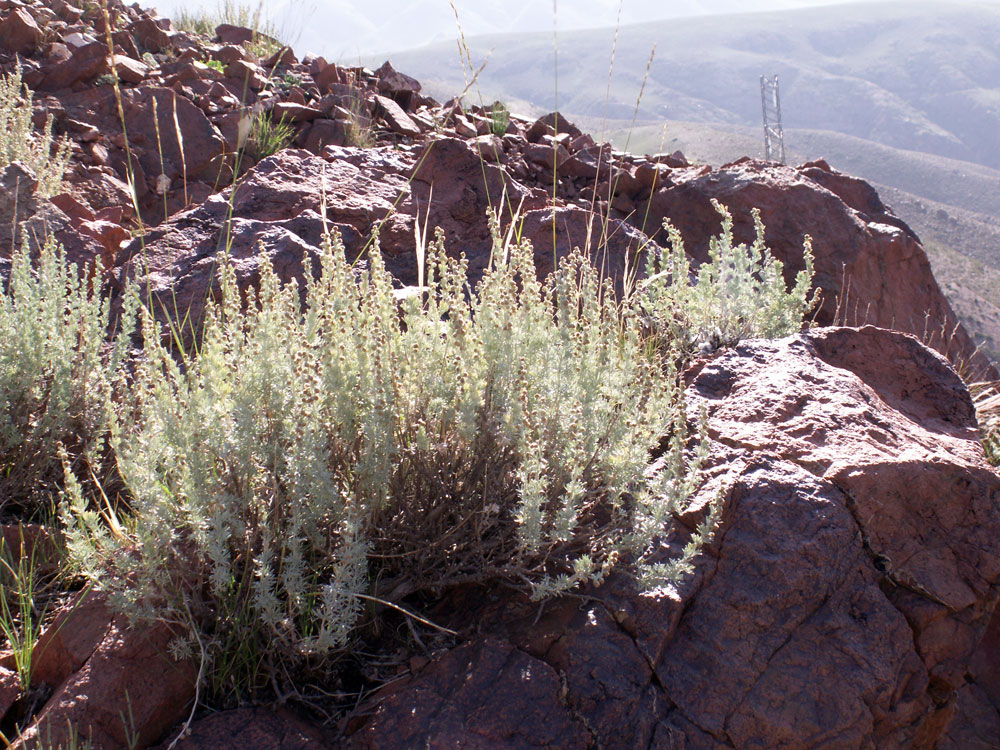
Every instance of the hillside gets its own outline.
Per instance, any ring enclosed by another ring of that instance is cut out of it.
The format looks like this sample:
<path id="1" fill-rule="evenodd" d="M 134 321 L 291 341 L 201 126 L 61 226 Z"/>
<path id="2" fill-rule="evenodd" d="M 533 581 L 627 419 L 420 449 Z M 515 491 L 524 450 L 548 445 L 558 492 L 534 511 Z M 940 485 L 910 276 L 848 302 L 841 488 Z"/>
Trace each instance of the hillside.
<path id="1" fill-rule="evenodd" d="M 283 33 L 281 37 L 301 54 L 310 52 L 348 64 L 356 64 L 360 54 L 381 54 L 441 42 L 454 51 L 459 32 L 449 0 L 414 0 L 404 3 L 392 0 L 270 0 L 260 7 L 269 24 Z M 558 23 L 561 30 L 613 27 L 621 12 L 621 22 L 625 24 L 672 18 L 741 12 L 747 5 L 741 0 L 674 0 L 669 3 L 653 0 L 574 0 L 558 4 Z M 453 0 L 465 34 L 548 32 L 552 27 L 553 5 L 532 0 L 496 0 L 486 3 L 469 0 Z M 220 0 L 157 0 L 154 4 L 162 15 L 176 18 L 178 13 L 217 12 Z M 828 4 L 830 0 L 754 0 L 757 10 L 772 10 Z"/>
<path id="2" fill-rule="evenodd" d="M 884 3 L 689 19 L 621 27 L 609 88 L 609 69 L 614 30 L 560 33 L 558 93 L 554 87 L 551 34 L 499 35 L 468 39 L 475 63 L 490 54 L 472 99 L 499 99 L 536 114 L 558 105 L 597 133 L 606 132 L 617 147 L 640 153 L 681 150 L 691 159 L 716 165 L 761 152 L 759 74 L 779 73 L 789 163 L 825 158 L 835 167 L 875 183 L 897 211 L 928 244 L 935 269 L 960 315 L 995 361 L 1000 356 L 1000 270 L 1000 238 L 993 218 L 1000 213 L 1000 57 L 994 41 L 1000 34 L 1000 7 L 985 3 Z M 393 54 L 392 59 L 426 80 L 430 92 L 441 95 L 463 89 L 465 78 L 452 44 Z M 637 113 L 635 104 L 653 45 L 657 48 Z"/>
<path id="3" fill-rule="evenodd" d="M 760 13 L 681 19 L 621 27 L 607 111 L 604 106 L 614 31 L 610 29 L 562 32 L 558 41 L 559 69 L 558 92 L 554 91 L 552 33 L 487 36 L 468 40 L 476 64 L 493 51 L 478 84 L 487 100 L 499 92 L 551 110 L 558 94 L 560 109 L 571 114 L 631 119 L 650 52 L 657 49 L 639 111 L 639 122 L 670 120 L 756 125 L 760 120 L 759 75 L 777 73 L 781 76 L 784 125 L 789 128 L 832 130 L 879 143 L 1000 167 L 1000 138 L 994 125 L 1000 108 L 1000 52 L 994 43 L 1000 32 L 1000 8 L 983 3 L 887 2 Z M 466 80 L 453 43 L 393 54 L 392 60 L 425 82 L 432 94 L 461 90 Z"/>
<path id="4" fill-rule="evenodd" d="M 939 287 L 919 239 L 866 182 L 818 160 L 795 167 L 746 158 L 718 167 L 618 151 L 556 113 L 530 119 L 426 97 L 419 81 L 387 64 L 373 70 L 305 58 L 234 23 L 192 33 L 122 0 L 80 9 L 61 0 L 0 5 L 0 133 L 0 265 L 0 737 L 11 750 L 250 750 L 411 750 L 415 747 L 517 749 L 972 748 L 1000 737 L 1000 460 L 995 405 L 972 396 L 971 380 L 1000 377 L 976 349 Z"/>

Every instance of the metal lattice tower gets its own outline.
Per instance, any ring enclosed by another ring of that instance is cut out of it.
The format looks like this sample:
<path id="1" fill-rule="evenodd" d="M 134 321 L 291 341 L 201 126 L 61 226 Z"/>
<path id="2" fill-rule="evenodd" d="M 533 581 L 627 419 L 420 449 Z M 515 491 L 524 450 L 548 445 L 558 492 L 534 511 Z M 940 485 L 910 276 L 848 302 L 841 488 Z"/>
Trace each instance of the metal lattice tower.
<path id="1" fill-rule="evenodd" d="M 770 78 L 762 75 L 760 80 L 764 135 L 765 158 L 769 161 L 779 161 L 784 165 L 785 159 L 778 81 L 777 74 Z"/>

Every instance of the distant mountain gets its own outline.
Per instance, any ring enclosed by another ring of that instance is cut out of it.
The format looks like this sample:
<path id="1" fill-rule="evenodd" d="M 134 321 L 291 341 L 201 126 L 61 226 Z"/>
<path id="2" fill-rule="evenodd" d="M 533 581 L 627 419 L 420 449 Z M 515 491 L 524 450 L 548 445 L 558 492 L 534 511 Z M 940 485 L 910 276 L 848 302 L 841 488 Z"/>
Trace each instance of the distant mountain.
<path id="1" fill-rule="evenodd" d="M 311 51 L 333 60 L 356 63 L 358 57 L 417 47 L 440 42 L 454 53 L 458 36 L 458 25 L 449 0 L 264 0 L 260 5 L 264 14 L 299 53 Z M 550 36 L 556 19 L 560 33 L 572 30 L 616 26 L 621 8 L 621 24 L 633 24 L 672 18 L 735 13 L 748 10 L 773 10 L 829 4 L 831 0 L 638 0 L 565 0 L 554 4 L 549 0 L 453 0 L 465 36 L 489 34 L 545 32 Z M 177 11 L 216 10 L 224 0 L 161 0 L 152 3 L 166 16 L 176 15 Z M 241 4 L 257 7 L 258 1 L 247 0 Z"/>
<path id="2" fill-rule="evenodd" d="M 486 99 L 503 96 L 549 110 L 557 100 L 566 114 L 631 118 L 652 48 L 657 48 L 638 113 L 640 123 L 671 120 L 752 125 L 760 121 L 759 75 L 779 73 L 785 127 L 835 131 L 894 147 L 931 153 L 1000 168 L 1000 6 L 994 3 L 886 2 L 821 7 L 780 12 L 690 18 L 621 27 L 609 95 L 607 85 L 614 30 L 564 32 L 560 34 L 558 92 L 554 86 L 552 34 L 495 35 L 467 40 L 477 62 L 494 51 L 478 83 Z M 426 82 L 442 96 L 462 89 L 465 80 L 456 48 L 446 44 L 392 55 L 393 64 Z"/>

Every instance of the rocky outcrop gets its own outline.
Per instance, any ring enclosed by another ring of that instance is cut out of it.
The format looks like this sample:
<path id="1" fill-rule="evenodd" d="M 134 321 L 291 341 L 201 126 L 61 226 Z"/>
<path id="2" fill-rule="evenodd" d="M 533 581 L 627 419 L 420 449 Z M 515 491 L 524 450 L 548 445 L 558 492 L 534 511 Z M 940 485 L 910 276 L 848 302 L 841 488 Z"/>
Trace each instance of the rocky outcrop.
<path id="1" fill-rule="evenodd" d="M 1000 509 L 1000 479 L 984 461 L 968 396 L 946 362 L 909 336 L 869 327 L 824 329 L 775 342 L 748 342 L 702 365 L 689 386 L 691 416 L 705 405 L 716 446 L 708 491 L 725 490 L 721 525 L 711 549 L 678 590 L 640 594 L 620 577 L 581 598 L 534 606 L 497 595 L 479 607 L 474 621 L 483 635 L 439 657 L 378 700 L 371 720 L 355 734 L 348 746 L 367 749 L 446 745 L 462 737 L 469 747 L 739 748 L 758 747 L 935 747 L 947 730 L 956 706 L 968 702 L 967 672 L 1000 590 L 1000 550 L 993 539 Z"/>
<path id="2" fill-rule="evenodd" d="M 795 168 L 744 159 L 718 168 L 690 165 L 681 154 L 633 156 L 600 144 L 555 113 L 536 120 L 493 118 L 490 109 L 428 99 L 416 80 L 391 68 L 348 68 L 278 49 L 265 61 L 247 51 L 250 30 L 221 25 L 210 42 L 176 30 L 167 19 L 111 1 L 109 50 L 102 10 L 61 1 L 0 2 L 0 68 L 20 66 L 34 89 L 37 124 L 51 116 L 74 150 L 64 192 L 47 202 L 38 199 L 30 170 L 16 163 L 0 169 L 0 278 L 9 273 L 9 243 L 25 206 L 66 246 L 71 260 L 102 258 L 113 295 L 132 279 L 147 287 L 161 315 L 197 327 L 223 252 L 232 260 L 241 286 L 254 286 L 264 254 L 284 280 L 300 278 L 328 228 L 340 232 L 349 258 L 362 262 L 376 240 L 400 287 L 417 283 L 414 232 L 441 227 L 449 252 L 466 254 L 473 283 L 486 268 L 492 247 L 487 212 L 534 244 L 539 274 L 577 245 L 621 288 L 645 251 L 664 243 L 663 219 L 677 226 L 694 261 L 703 260 L 720 223 L 712 198 L 730 207 L 739 241 L 752 239 L 751 207 L 761 209 L 769 245 L 791 276 L 801 268 L 803 235 L 811 234 L 824 299 L 816 323 L 878 324 L 859 328 L 827 327 L 775 342 L 751 341 L 701 362 L 688 373 L 690 418 L 706 409 L 713 446 L 706 485 L 693 508 L 679 519 L 664 555 L 682 545 L 713 497 L 723 498 L 716 539 L 677 588 L 641 593 L 625 573 L 577 596 L 536 604 L 500 588 L 445 591 L 429 617 L 461 634 L 458 642 L 426 650 L 333 728 L 280 709 L 248 708 L 203 717 L 176 747 L 395 748 L 459 746 L 470 748 L 959 748 L 990 747 L 1000 725 L 1000 544 L 1000 479 L 983 457 L 970 395 L 946 360 L 901 330 L 918 336 L 972 374 L 989 374 L 938 288 L 917 237 L 882 204 L 873 188 L 818 161 Z M 175 633 L 166 627 L 134 629 L 88 595 L 56 616 L 37 646 L 34 678 L 39 704 L 21 747 L 72 724 L 102 748 L 122 748 L 138 730 L 141 748 L 171 737 L 193 701 L 197 665 L 165 657 Z M 249 140 L 254 117 L 290 124 L 292 143 L 271 156 Z M 0 710 L 10 717 L 22 695 L 10 655 L 0 658 Z M 125 129 L 108 73 L 118 75 Z"/>

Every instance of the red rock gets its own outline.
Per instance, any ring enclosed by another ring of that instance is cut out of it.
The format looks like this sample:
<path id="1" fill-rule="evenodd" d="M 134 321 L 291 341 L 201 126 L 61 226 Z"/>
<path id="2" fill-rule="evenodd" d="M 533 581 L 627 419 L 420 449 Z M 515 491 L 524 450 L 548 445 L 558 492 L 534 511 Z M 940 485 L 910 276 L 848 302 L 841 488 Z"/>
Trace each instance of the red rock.
<path id="1" fill-rule="evenodd" d="M 237 45 L 227 44 L 212 52 L 211 57 L 227 66 L 232 63 L 238 60 L 243 60 L 247 59 L 247 53 L 243 48 Z"/>
<path id="2" fill-rule="evenodd" d="M 377 87 L 380 92 L 387 95 L 397 102 L 405 110 L 411 109 L 421 89 L 421 84 L 415 79 L 394 69 L 388 60 L 374 73 L 378 80 Z"/>
<path id="3" fill-rule="evenodd" d="M 332 85 L 339 84 L 344 85 L 348 83 L 348 76 L 340 67 L 335 64 L 328 64 L 317 73 L 313 74 L 315 84 L 322 91 L 328 91 Z"/>
<path id="4" fill-rule="evenodd" d="M 60 42 L 52 42 L 45 50 L 45 57 L 53 63 L 63 62 L 69 59 L 72 54 L 68 46 Z"/>
<path id="5" fill-rule="evenodd" d="M 168 647 L 177 634 L 162 623 L 131 629 L 121 616 L 111 617 L 98 596 L 90 593 L 77 603 L 75 610 L 64 610 L 57 620 L 61 626 L 58 631 L 48 628 L 53 638 L 38 643 L 40 673 L 34 679 L 49 681 L 66 674 L 31 726 L 13 748 L 33 747 L 40 738 L 54 745 L 70 743 L 70 731 L 91 742 L 95 750 L 116 750 L 133 742 L 142 747 L 159 740 L 168 729 L 186 716 L 195 695 L 197 665 L 190 661 L 175 662 L 168 655 Z"/>
<path id="6" fill-rule="evenodd" d="M 284 46 L 278 45 L 278 49 L 270 56 L 261 62 L 262 66 L 268 70 L 273 70 L 280 66 L 289 66 L 297 64 L 297 59 L 292 49 Z M 273 43 L 278 44 L 275 40 L 271 40 Z"/>
<path id="7" fill-rule="evenodd" d="M 131 58 L 137 61 L 142 55 L 132 34 L 127 31 L 117 31 L 112 34 L 112 42 L 115 54 Z"/>
<path id="8" fill-rule="evenodd" d="M 17 672 L 6 667 L 0 666 L 0 715 L 5 715 L 22 695 L 22 688 L 20 678 Z"/>
<path id="9" fill-rule="evenodd" d="M 145 79 L 149 72 L 149 67 L 143 63 L 139 61 L 123 55 L 116 54 L 112 61 L 116 72 L 120 80 L 125 83 L 132 84 L 136 84 L 140 83 Z"/>
<path id="10" fill-rule="evenodd" d="M 460 747 L 475 750 L 494 748 L 582 748 L 592 746 L 593 738 L 585 725 L 560 699 L 560 675 L 546 663 L 504 643 L 491 639 L 461 647 L 429 665 L 415 682 L 381 701 L 369 726 L 356 737 L 352 747 L 374 750 L 423 747 Z"/>
<path id="11" fill-rule="evenodd" d="M 78 82 L 90 80 L 109 71 L 110 67 L 108 49 L 105 43 L 99 41 L 95 41 L 76 48 L 70 59 L 59 63 L 47 70 L 44 78 L 39 87 L 45 90 L 56 90 L 69 88 Z"/>
<path id="12" fill-rule="evenodd" d="M 316 155 L 321 155 L 326 145 L 344 146 L 347 139 L 347 134 L 345 126 L 342 121 L 327 119 L 316 119 L 312 123 L 310 128 L 303 139 L 302 146 Z"/>
<path id="13" fill-rule="evenodd" d="M 383 117 L 390 129 L 396 133 L 412 137 L 418 137 L 423 131 L 412 121 L 398 104 L 393 100 L 383 96 L 376 95 L 374 98 L 376 114 Z"/>
<path id="14" fill-rule="evenodd" d="M 995 750 L 1000 744 L 1000 712 L 978 684 L 970 683 L 960 689 L 955 706 L 955 715 L 937 746 L 937 750 Z"/>
<path id="15" fill-rule="evenodd" d="M 175 87 L 179 84 L 190 83 L 200 81 L 204 79 L 217 80 L 222 78 L 224 74 L 217 69 L 207 65 L 199 60 L 189 60 L 184 62 L 170 75 L 164 79 L 164 86 Z"/>
<path id="16" fill-rule="evenodd" d="M 550 171 L 552 171 L 554 164 L 557 170 L 571 157 L 562 146 L 556 145 L 556 146 L 540 144 L 529 144 L 526 148 L 524 154 L 525 160 L 531 162 L 542 165 Z"/>
<path id="17" fill-rule="evenodd" d="M 842 323 L 875 325 L 921 335 L 926 331 L 956 330 L 958 320 L 931 273 L 929 262 L 915 235 L 899 220 L 864 198 L 860 181 L 836 175 L 810 165 L 802 170 L 745 159 L 715 170 L 704 168 L 674 169 L 670 183 L 639 204 L 633 222 L 659 242 L 666 242 L 659 223 L 666 217 L 682 232 L 687 252 L 699 263 L 707 257 L 708 239 L 718 233 L 720 218 L 710 202 L 713 197 L 729 207 L 733 215 L 735 239 L 740 243 L 753 241 L 752 207 L 758 207 L 767 228 L 766 241 L 775 256 L 784 263 L 787 282 L 802 268 L 802 242 L 805 234 L 812 235 L 816 272 L 814 283 L 823 290 L 823 302 L 815 317 L 818 324 Z M 928 343 L 955 361 L 967 361 L 971 378 L 978 374 L 992 380 L 989 362 L 979 353 L 963 328 L 958 326 L 954 338 L 933 338 Z M 860 211 L 845 202 L 833 187 L 868 211 Z"/>
<path id="18" fill-rule="evenodd" d="M 581 178 L 598 182 L 607 181 L 611 174 L 611 167 L 609 163 L 610 153 L 610 148 L 606 146 L 602 148 L 584 149 L 560 161 L 558 171 L 559 175 L 564 177 Z M 543 148 L 551 152 L 552 148 L 534 144 L 526 147 L 525 152 L 541 154 Z M 547 160 L 551 168 L 551 156 Z"/>
<path id="19" fill-rule="evenodd" d="M 296 123 L 310 121 L 322 116 L 322 111 L 316 108 L 301 104 L 297 104 L 289 102 L 277 102 L 271 108 L 271 115 L 273 120 L 277 122 L 282 121 L 292 123 Z"/>
<path id="20" fill-rule="evenodd" d="M 671 168 L 663 163 L 642 163 L 636 167 L 635 177 L 640 186 L 644 190 L 649 190 L 654 191 L 668 183 L 670 179 Z"/>
<path id="21" fill-rule="evenodd" d="M 263 90 L 267 84 L 267 80 L 258 66 L 250 62 L 243 60 L 237 60 L 227 66 L 225 73 L 227 77 L 239 81 L 241 85 L 247 86 L 250 90 L 255 92 Z"/>
<path id="22" fill-rule="evenodd" d="M 84 665 L 104 638 L 112 617 L 102 598 L 92 595 L 80 595 L 58 612 L 39 637 L 33 653 L 32 685 L 45 684 L 55 689 Z"/>
<path id="23" fill-rule="evenodd" d="M 12 52 L 24 54 L 31 52 L 39 45 L 43 37 L 43 32 L 38 26 L 29 12 L 22 8 L 14 8 L 0 23 L 0 44 Z"/>
<path id="24" fill-rule="evenodd" d="M 481 155 L 484 160 L 496 163 L 502 161 L 504 154 L 503 141 L 493 134 L 481 136 L 472 144 L 477 153 Z"/>
<path id="25" fill-rule="evenodd" d="M 286 710 L 272 710 L 261 707 L 253 708 L 244 708 L 216 713 L 193 723 L 188 733 L 173 746 L 175 750 L 249 750 L 255 748 L 274 750 L 326 750 L 335 746 L 332 738 L 326 739 L 323 732 Z M 153 750 L 166 750 L 166 742 Z"/>
<path id="26" fill-rule="evenodd" d="M 11 561 L 16 565 L 18 560 L 22 559 L 34 568 L 38 574 L 47 575 L 56 572 L 60 563 L 60 533 L 40 524 L 9 523 L 0 526 L 0 539 L 2 539 L 4 559 Z"/>
<path id="27" fill-rule="evenodd" d="M 77 31 L 67 34 L 63 38 L 63 42 L 74 51 L 81 48 L 99 41 L 93 34 L 82 33 Z M 106 50 L 106 44 L 102 43 Z"/>
<path id="28" fill-rule="evenodd" d="M 476 129 L 462 113 L 455 113 L 452 118 L 456 134 L 464 138 L 474 138 L 478 136 L 478 132 Z"/>
<path id="29" fill-rule="evenodd" d="M 598 214 L 573 206 L 525 211 L 522 216 L 521 237 L 531 240 L 534 249 L 536 266 L 539 276 L 543 278 L 553 271 L 554 258 L 563 258 L 575 247 L 582 248 L 604 277 L 614 280 L 617 291 L 622 292 L 622 281 L 629 269 L 635 269 L 637 254 L 648 242 L 648 238 L 633 227 L 618 220 L 606 220 Z M 589 236 L 590 247 L 585 246 Z"/>
<path id="30" fill-rule="evenodd" d="M 112 268 L 115 264 L 115 260 L 124 242 L 131 238 L 131 233 L 118 224 L 106 221 L 95 220 L 81 223 L 78 227 L 78 231 L 94 238 L 100 243 L 104 251 L 101 255 L 102 264 L 105 269 Z"/>
<path id="31" fill-rule="evenodd" d="M 216 35 L 223 44 L 236 45 L 244 44 L 252 40 L 254 36 L 254 32 L 247 28 L 223 23 L 215 28 Z"/>
<path id="32" fill-rule="evenodd" d="M 169 19 L 163 19 L 146 16 L 132 23 L 128 29 L 138 44 L 150 52 L 157 53 L 169 48 L 172 29 Z"/>
<path id="33" fill-rule="evenodd" d="M 63 20 L 71 24 L 77 23 L 84 15 L 84 11 L 80 8 L 70 4 L 64 0 L 53 0 L 51 7 L 54 12 Z"/>
<path id="34" fill-rule="evenodd" d="M 126 125 L 132 144 L 144 148 L 138 160 L 146 175 L 158 175 L 162 172 L 172 180 L 197 179 L 203 176 L 212 181 L 218 176 L 225 143 L 203 112 L 186 98 L 167 88 L 148 86 L 141 89 L 131 89 L 122 92 Z M 151 100 L 157 101 L 156 114 L 159 130 L 159 140 Z"/>
<path id="35" fill-rule="evenodd" d="M 543 135 L 554 135 L 558 132 L 568 134 L 572 140 L 582 135 L 582 131 L 559 113 L 550 113 L 540 118 L 528 128 L 525 136 L 529 142 L 536 143 L 542 140 Z"/>
<path id="36" fill-rule="evenodd" d="M 69 193 L 62 193 L 51 198 L 52 202 L 72 219 L 76 221 L 91 221 L 96 218 L 94 213 L 91 208 Z"/>
<path id="37" fill-rule="evenodd" d="M 20 237 L 16 229 L 18 224 L 27 220 L 36 212 L 38 202 L 35 196 L 38 181 L 33 171 L 20 161 L 13 161 L 0 169 L 0 233 L 0 252 L 4 252 L 15 241 L 20 242 Z"/>

